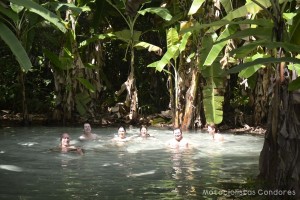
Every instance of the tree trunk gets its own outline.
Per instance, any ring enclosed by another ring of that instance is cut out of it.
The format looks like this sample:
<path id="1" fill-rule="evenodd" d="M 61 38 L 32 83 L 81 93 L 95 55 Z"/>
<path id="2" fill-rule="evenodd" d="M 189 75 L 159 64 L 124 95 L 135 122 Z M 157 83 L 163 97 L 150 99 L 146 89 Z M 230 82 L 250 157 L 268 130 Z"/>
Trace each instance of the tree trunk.
<path id="1" fill-rule="evenodd" d="M 185 107 L 182 123 L 181 129 L 185 130 L 192 128 L 195 128 L 195 123 L 193 123 L 195 120 L 195 113 L 197 92 L 199 79 L 199 75 L 197 66 L 192 66 L 190 86 L 186 93 L 185 98 L 186 102 L 185 103 Z"/>
<path id="2" fill-rule="evenodd" d="M 267 118 L 269 103 L 269 90 L 271 82 L 271 70 L 273 70 L 269 67 L 268 67 L 261 69 L 258 71 L 258 75 L 255 88 L 254 91 L 254 100 L 253 105 L 254 109 L 253 116 L 253 120 L 254 126 L 258 126 L 262 124 L 265 124 Z"/>
<path id="3" fill-rule="evenodd" d="M 130 71 L 129 75 L 126 81 L 126 82 L 123 83 L 120 90 L 116 92 L 117 97 L 118 96 L 122 94 L 125 90 L 126 88 L 127 94 L 125 102 L 125 105 L 130 108 L 129 116 L 129 120 L 133 123 L 134 123 L 137 121 L 138 115 L 137 108 L 138 110 L 138 92 L 136 86 L 136 81 L 134 73 L 134 49 L 132 45 L 131 48 L 131 54 Z"/>
<path id="4" fill-rule="evenodd" d="M 73 114 L 75 110 L 76 94 L 83 91 L 83 87 L 80 84 L 77 78 L 83 76 L 84 66 L 82 61 L 78 50 L 78 46 L 75 35 L 76 35 L 76 20 L 72 14 L 72 10 L 68 10 L 66 13 L 65 21 L 70 23 L 70 28 L 67 32 L 65 36 L 71 47 L 70 51 L 71 51 L 73 58 L 71 63 L 67 62 L 62 64 L 68 65 L 70 66 L 61 66 L 65 69 L 54 69 L 54 74 L 55 86 L 57 97 L 57 107 L 54 113 L 53 118 L 54 120 L 58 119 L 62 119 L 63 126 L 68 121 L 72 120 Z M 64 56 L 64 50 L 61 50 L 60 57 Z M 73 3 L 74 0 L 68 0 L 68 3 Z"/>
<path id="5" fill-rule="evenodd" d="M 25 81 L 25 76 L 26 74 L 21 70 L 23 69 L 20 69 L 19 78 L 20 84 L 21 84 L 22 100 L 22 107 L 23 123 L 24 125 L 28 125 L 29 121 L 28 109 L 27 104 L 26 92 Z"/>
<path id="6" fill-rule="evenodd" d="M 273 190 L 277 189 L 282 191 L 289 190 L 295 195 L 290 196 L 284 195 L 286 198 L 293 199 L 300 199 L 300 156 L 299 152 L 300 148 L 300 98 L 295 98 L 300 96 L 299 93 L 292 93 L 288 91 L 287 84 L 281 84 L 278 79 L 275 88 L 274 96 L 272 102 L 272 107 L 270 110 L 268 127 L 262 151 L 261 150 L 259 165 L 260 169 L 260 173 L 259 177 L 264 178 Z M 275 199 L 282 199 L 282 196 L 279 196 Z"/>

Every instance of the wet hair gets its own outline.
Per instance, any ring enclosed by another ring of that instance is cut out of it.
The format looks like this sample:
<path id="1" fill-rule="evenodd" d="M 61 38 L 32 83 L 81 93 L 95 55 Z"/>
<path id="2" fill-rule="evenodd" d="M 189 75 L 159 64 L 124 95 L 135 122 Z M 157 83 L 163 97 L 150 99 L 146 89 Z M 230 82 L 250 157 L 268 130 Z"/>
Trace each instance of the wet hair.
<path id="1" fill-rule="evenodd" d="M 146 125 L 141 125 L 140 128 L 140 132 L 142 128 L 146 128 L 147 131 L 148 129 Z"/>
<path id="2" fill-rule="evenodd" d="M 118 127 L 118 131 L 120 128 L 123 128 L 126 133 L 126 128 L 125 127 L 121 125 L 121 126 Z"/>
<path id="3" fill-rule="evenodd" d="M 215 132 L 216 134 L 218 132 L 218 130 L 215 124 L 208 124 L 208 126 L 209 126 L 216 131 Z"/>
<path id="4" fill-rule="evenodd" d="M 62 133 L 60 136 L 60 140 L 61 142 L 65 134 L 66 134 L 70 137 L 68 133 Z"/>
<path id="5" fill-rule="evenodd" d="M 182 134 L 182 131 L 180 127 L 174 127 L 173 130 L 173 134 L 175 130 L 179 129 L 181 134 Z"/>

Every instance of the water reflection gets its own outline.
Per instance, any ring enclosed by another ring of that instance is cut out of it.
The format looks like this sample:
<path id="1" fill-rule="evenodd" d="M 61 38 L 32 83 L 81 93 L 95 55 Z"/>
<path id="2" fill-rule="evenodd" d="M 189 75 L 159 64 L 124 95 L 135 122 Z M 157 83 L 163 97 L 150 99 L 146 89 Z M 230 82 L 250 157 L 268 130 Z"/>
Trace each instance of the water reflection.
<path id="1" fill-rule="evenodd" d="M 112 128 L 93 128 L 93 131 L 101 137 L 101 141 L 81 142 L 73 139 L 71 143 L 85 149 L 85 156 L 70 153 L 64 154 L 48 151 L 59 143 L 59 133 L 64 132 L 69 132 L 72 138 L 78 138 L 82 133 L 82 128 L 40 127 L 32 128 L 13 128 L 0 130 L 0 178 L 7 181 L 0 181 L 0 199 L 140 199 L 203 199 L 203 189 L 227 189 L 224 187 L 242 187 L 248 177 L 258 175 L 258 157 L 262 146 L 263 138 L 248 136 L 240 136 L 225 134 L 225 141 L 220 143 L 212 142 L 211 137 L 206 133 L 185 133 L 184 137 L 192 143 L 193 149 L 171 149 L 166 146 L 166 142 L 173 137 L 172 131 L 160 129 L 149 129 L 149 134 L 153 135 L 153 139 L 139 140 L 132 140 L 119 147 L 110 142 L 116 130 Z M 131 136 L 139 133 L 138 127 L 127 130 L 127 135 Z"/>

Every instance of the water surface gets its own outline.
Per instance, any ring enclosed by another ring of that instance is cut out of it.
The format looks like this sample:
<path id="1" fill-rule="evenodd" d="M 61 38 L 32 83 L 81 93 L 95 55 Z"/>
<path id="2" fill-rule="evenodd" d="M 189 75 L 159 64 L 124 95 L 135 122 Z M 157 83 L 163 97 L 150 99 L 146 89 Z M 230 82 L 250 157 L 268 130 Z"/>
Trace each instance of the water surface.
<path id="1" fill-rule="evenodd" d="M 166 142 L 173 137 L 172 131 L 164 129 L 150 128 L 148 132 L 156 138 L 149 140 L 135 140 L 120 146 L 115 146 L 110 141 L 116 132 L 117 128 L 93 128 L 93 132 L 101 137 L 100 141 L 87 142 L 81 143 L 77 139 L 82 133 L 82 127 L 37 127 L 23 128 L 0 128 L 0 199 L 88 199 L 216 199 L 223 194 L 218 191 L 247 189 L 243 186 L 249 178 L 254 177 L 258 174 L 258 159 L 263 143 L 263 138 L 258 136 L 244 135 L 224 134 L 225 142 L 214 142 L 209 134 L 205 132 L 185 132 L 184 137 L 188 139 L 194 148 L 188 150 L 177 149 L 170 149 L 165 146 Z M 59 145 L 59 134 L 67 131 L 71 136 L 71 143 L 85 148 L 85 155 L 81 156 L 74 153 L 64 154 L 48 150 Z M 138 134 L 139 128 L 132 128 L 127 130 L 127 136 Z M 211 194 L 217 192 L 221 195 Z"/>

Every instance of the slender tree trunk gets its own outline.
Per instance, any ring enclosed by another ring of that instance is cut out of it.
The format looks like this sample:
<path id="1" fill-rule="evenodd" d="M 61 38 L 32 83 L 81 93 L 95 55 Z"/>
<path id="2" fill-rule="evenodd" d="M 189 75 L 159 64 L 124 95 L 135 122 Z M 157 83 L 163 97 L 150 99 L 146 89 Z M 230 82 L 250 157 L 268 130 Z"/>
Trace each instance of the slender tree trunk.
<path id="1" fill-rule="evenodd" d="M 168 89 L 170 97 L 169 108 L 171 109 L 172 113 L 173 124 L 175 125 L 175 118 L 176 120 L 175 115 L 176 117 L 175 110 L 175 105 L 174 86 L 172 78 L 172 75 L 170 74 L 168 74 Z M 172 69 L 169 63 L 168 65 L 168 71 L 171 71 Z"/>
<path id="2" fill-rule="evenodd" d="M 185 107 L 182 124 L 181 128 L 184 130 L 191 129 L 189 128 L 195 127 L 195 124 L 193 123 L 195 119 L 195 112 L 197 92 L 199 79 L 199 75 L 197 66 L 192 66 L 191 77 L 192 77 L 191 80 L 190 86 L 186 93 L 185 98 L 186 100 Z"/>
<path id="3" fill-rule="evenodd" d="M 126 88 L 127 94 L 125 102 L 125 105 L 130 108 L 129 116 L 129 120 L 134 123 L 137 121 L 138 114 L 137 109 L 138 111 L 138 92 L 136 86 L 136 81 L 134 71 L 135 71 L 134 68 L 135 63 L 134 62 L 134 48 L 135 47 L 131 46 L 131 54 L 130 71 L 129 75 L 126 81 L 126 82 L 123 83 L 120 90 L 116 92 L 117 97 L 118 96 L 122 94 L 125 90 Z"/>
<path id="4" fill-rule="evenodd" d="M 138 95 L 136 85 L 136 81 L 134 71 L 135 73 L 134 66 L 134 60 L 135 58 L 134 49 L 132 45 L 131 50 L 131 62 L 130 73 L 127 81 L 128 81 L 129 84 L 128 89 L 128 94 L 130 102 L 130 109 L 129 118 L 132 122 L 136 122 L 137 118 L 138 111 L 137 113 L 138 105 Z"/>
<path id="5" fill-rule="evenodd" d="M 24 125 L 28 125 L 29 121 L 28 109 L 27 104 L 26 92 L 25 81 L 25 74 L 20 67 L 19 80 L 21 85 L 22 97 L 22 105 L 23 123 Z"/>

